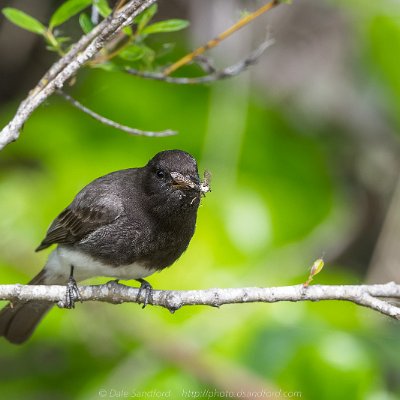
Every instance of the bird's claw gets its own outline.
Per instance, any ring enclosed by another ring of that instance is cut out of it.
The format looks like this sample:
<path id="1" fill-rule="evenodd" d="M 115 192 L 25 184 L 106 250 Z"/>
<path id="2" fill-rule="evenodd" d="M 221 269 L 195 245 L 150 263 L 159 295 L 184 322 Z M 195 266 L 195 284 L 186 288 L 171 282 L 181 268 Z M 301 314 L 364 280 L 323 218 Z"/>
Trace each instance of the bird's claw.
<path id="1" fill-rule="evenodd" d="M 149 282 L 148 282 L 143 279 L 137 279 L 137 281 L 141 283 L 136 300 L 137 301 L 141 300 L 141 296 L 143 291 L 145 292 L 143 298 L 144 296 L 143 304 L 142 308 L 145 308 L 147 304 L 151 303 L 152 301 L 152 295 L 153 289 Z"/>
<path id="2" fill-rule="evenodd" d="M 75 308 L 75 303 L 78 299 L 81 303 L 82 302 L 82 298 L 78 288 L 77 283 L 74 277 L 73 276 L 73 272 L 74 268 L 75 267 L 71 266 L 71 271 L 69 279 L 66 288 L 66 293 L 64 305 L 65 308 L 70 309 Z"/>

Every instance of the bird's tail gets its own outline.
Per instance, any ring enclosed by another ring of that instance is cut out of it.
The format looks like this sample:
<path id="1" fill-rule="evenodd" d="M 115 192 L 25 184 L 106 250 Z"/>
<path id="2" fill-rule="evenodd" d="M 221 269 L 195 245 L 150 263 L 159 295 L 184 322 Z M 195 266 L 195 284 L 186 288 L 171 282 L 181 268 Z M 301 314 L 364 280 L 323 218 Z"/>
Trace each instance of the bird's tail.
<path id="1" fill-rule="evenodd" d="M 32 334 L 38 324 L 47 312 L 53 307 L 54 303 L 29 301 L 22 303 L 9 303 L 0 313 L 0 337 L 3 336 L 10 342 L 16 344 L 20 344 L 26 341 Z M 47 277 L 45 280 L 45 272 L 44 268 L 38 275 L 29 282 L 30 285 L 37 285 L 52 284 Z"/>

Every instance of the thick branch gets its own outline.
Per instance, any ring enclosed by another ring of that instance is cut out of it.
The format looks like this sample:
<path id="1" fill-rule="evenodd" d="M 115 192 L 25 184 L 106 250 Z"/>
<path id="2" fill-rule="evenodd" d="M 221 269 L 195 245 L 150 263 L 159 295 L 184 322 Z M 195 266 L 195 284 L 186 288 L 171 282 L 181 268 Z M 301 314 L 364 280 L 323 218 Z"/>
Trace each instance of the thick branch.
<path id="1" fill-rule="evenodd" d="M 115 36 L 123 27 L 128 26 L 137 15 L 154 3 L 157 0 L 131 0 L 121 9 L 111 16 L 104 20 L 88 34 L 83 36 L 70 50 L 67 54 L 54 64 L 28 96 L 20 105 L 14 117 L 3 129 L 0 133 L 0 150 L 10 143 L 18 139 L 21 130 L 24 124 L 34 110 L 58 89 L 62 88 L 67 80 L 74 76 L 79 69 L 89 60 L 93 58 L 104 46 L 107 42 Z"/>
<path id="2" fill-rule="evenodd" d="M 295 302 L 300 301 L 340 300 L 347 301 L 369 308 L 396 319 L 400 319 L 400 308 L 383 299 L 400 299 L 400 284 L 391 282 L 386 284 L 368 285 L 315 285 L 305 288 L 301 285 L 280 287 L 262 288 L 257 287 L 178 291 L 155 290 L 148 304 L 160 306 L 174 311 L 184 306 L 193 305 L 207 305 L 215 307 L 228 304 L 259 302 L 270 303 L 285 301 Z M 34 286 L 18 285 L 0 285 L 0 299 L 14 302 L 34 300 L 39 301 L 46 301 L 63 304 L 66 290 L 64 286 Z M 138 298 L 139 289 L 119 284 L 113 281 L 103 285 L 89 286 L 80 287 L 82 301 L 100 301 L 117 304 L 125 302 L 134 302 L 139 303 L 143 301 L 143 296 Z"/>

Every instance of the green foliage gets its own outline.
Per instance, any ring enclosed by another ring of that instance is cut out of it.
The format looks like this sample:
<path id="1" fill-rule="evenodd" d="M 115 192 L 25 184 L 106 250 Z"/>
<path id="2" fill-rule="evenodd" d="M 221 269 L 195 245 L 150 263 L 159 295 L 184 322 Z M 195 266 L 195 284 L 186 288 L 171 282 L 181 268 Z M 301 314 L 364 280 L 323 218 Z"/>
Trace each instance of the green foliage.
<path id="1" fill-rule="evenodd" d="M 163 21 L 152 24 L 144 28 L 141 32 L 142 34 L 147 35 L 157 33 L 178 31 L 184 29 L 189 26 L 189 22 L 185 20 L 177 19 L 170 19 L 172 20 Z"/>
<path id="2" fill-rule="evenodd" d="M 34 253 L 50 222 L 86 183 L 113 170 L 143 165 L 157 152 L 169 148 L 181 148 L 190 152 L 200 161 L 200 172 L 209 168 L 213 174 L 212 191 L 202 202 L 195 235 L 187 251 L 174 266 L 149 278 L 156 289 L 191 289 L 216 287 L 271 286 L 303 283 L 311 266 L 323 251 L 342 244 L 349 233 L 343 231 L 341 223 L 360 203 L 359 195 L 347 190 L 350 181 L 341 177 L 343 171 L 331 140 L 340 140 L 349 148 L 341 128 L 317 114 L 310 123 L 294 99 L 282 96 L 275 100 L 252 88 L 248 96 L 243 96 L 243 83 L 233 80 L 200 87 L 175 86 L 133 78 L 114 72 L 127 65 L 154 68 L 163 49 L 154 45 L 155 36 L 144 34 L 158 10 L 154 5 L 136 18 L 133 25 L 126 29 L 123 45 L 111 59 L 97 64 L 73 90 L 76 97 L 99 113 L 123 123 L 145 129 L 173 128 L 180 132 L 179 136 L 159 139 L 132 137 L 102 125 L 56 98 L 36 111 L 26 125 L 20 139 L 2 152 L 0 166 L 0 269 L 2 283 L 27 282 L 44 264 L 49 253 Z M 100 388 L 126 390 L 131 394 L 144 390 L 172 390 L 171 398 L 182 398 L 182 389 L 211 390 L 226 388 L 237 377 L 244 377 L 244 384 L 261 381 L 265 389 L 302 392 L 301 399 L 332 400 L 398 399 L 400 395 L 400 326 L 373 312 L 345 302 L 327 302 L 231 305 L 219 308 L 187 307 L 173 314 L 155 307 L 141 308 L 133 304 L 112 305 L 97 303 L 78 304 L 75 310 L 52 310 L 26 346 L 12 346 L 0 339 L 0 394 L 8 399 L 98 399 Z M 366 69 L 373 84 L 372 96 L 379 96 L 393 116 L 400 115 L 400 76 L 397 59 L 397 46 L 400 39 L 399 22 L 394 15 L 379 13 L 366 17 L 368 6 L 355 18 L 346 13 L 350 5 L 347 0 L 338 10 L 367 35 L 361 40 L 355 32 L 351 39 L 364 58 L 349 64 L 354 76 L 364 78 Z M 349 265 L 334 264 L 329 259 L 316 280 L 318 284 L 359 284 L 364 277 L 352 272 Z M 17 102 L 1 108 L 0 122 L 3 126 L 15 112 Z M 79 21 L 84 33 L 93 29 L 88 14 L 80 13 Z M 55 36 L 52 46 L 64 52 L 68 48 L 55 31 L 50 31 Z M 46 27 L 40 34 L 53 41 Z M 323 264 L 319 261 L 314 264 L 316 273 Z"/>
<path id="3" fill-rule="evenodd" d="M 379 72 L 386 84 L 386 88 L 389 93 L 397 99 L 393 102 L 394 108 L 392 111 L 395 119 L 396 117 L 400 127 L 400 77 L 398 65 L 398 45 L 400 42 L 400 23 L 398 19 L 388 15 L 377 15 L 371 22 L 369 30 L 370 46 L 371 58 L 375 67 Z"/>
<path id="4" fill-rule="evenodd" d="M 90 18 L 86 13 L 82 13 L 79 17 L 79 23 L 81 27 L 83 32 L 86 34 L 90 32 L 93 28 L 94 26 Z"/>
<path id="5" fill-rule="evenodd" d="M 166 33 L 180 31 L 188 26 L 190 22 L 179 19 L 172 19 L 149 24 L 157 11 L 157 4 L 153 4 L 134 19 L 132 26 L 124 27 L 122 31 L 125 37 L 119 37 L 119 41 L 114 48 L 106 48 L 104 54 L 98 59 L 92 61 L 87 65 L 93 68 L 99 68 L 107 71 L 116 70 L 122 70 L 126 68 L 145 69 L 155 69 L 155 60 L 161 57 L 171 48 L 163 46 L 159 56 L 156 49 L 146 42 L 147 36 L 157 33 Z M 60 36 L 60 32 L 54 29 L 79 14 L 79 24 L 84 34 L 88 33 L 93 29 L 94 25 L 87 13 L 81 12 L 92 4 L 99 12 L 102 17 L 106 18 L 112 11 L 108 4 L 107 0 L 68 0 L 58 7 L 51 17 L 48 28 L 32 17 L 21 11 L 13 8 L 3 8 L 3 13 L 8 20 L 22 28 L 43 36 L 47 45 L 48 50 L 56 52 L 62 56 L 69 50 L 70 37 Z"/>
<path id="6" fill-rule="evenodd" d="M 94 5 L 98 10 L 100 14 L 103 18 L 106 18 L 112 11 L 108 4 L 107 0 L 93 0 L 93 3 Z"/>
<path id="7" fill-rule="evenodd" d="M 10 21 L 16 25 L 31 32 L 43 35 L 47 28 L 36 19 L 21 11 L 13 8 L 8 7 L 3 9 L 2 11 L 5 17 Z"/>
<path id="8" fill-rule="evenodd" d="M 59 7 L 54 13 L 50 19 L 49 28 L 52 29 L 62 24 L 80 12 L 91 4 L 93 0 L 68 0 Z"/>
<path id="9" fill-rule="evenodd" d="M 137 24 L 137 34 L 141 34 L 142 31 L 154 16 L 156 13 L 158 9 L 158 7 L 157 3 L 156 3 L 151 6 L 145 10 L 134 19 L 134 23 Z"/>
<path id="10" fill-rule="evenodd" d="M 125 60 L 130 61 L 134 61 L 142 59 L 145 53 L 143 46 L 135 45 L 137 44 L 133 44 L 125 48 L 119 52 L 119 57 L 120 57 Z"/>

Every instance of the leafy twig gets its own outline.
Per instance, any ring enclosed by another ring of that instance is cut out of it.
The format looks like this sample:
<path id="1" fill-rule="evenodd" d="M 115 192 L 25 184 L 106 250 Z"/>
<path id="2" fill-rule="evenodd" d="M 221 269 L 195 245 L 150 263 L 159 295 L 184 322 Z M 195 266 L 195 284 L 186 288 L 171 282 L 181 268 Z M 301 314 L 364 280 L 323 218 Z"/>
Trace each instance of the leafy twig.
<path id="1" fill-rule="evenodd" d="M 170 130 L 160 131 L 157 132 L 153 131 L 146 131 L 134 128 L 118 123 L 103 116 L 95 112 L 88 108 L 72 97 L 61 90 L 59 90 L 56 92 L 69 102 L 75 107 L 82 111 L 103 124 L 104 124 L 136 136 L 158 137 L 162 137 L 174 135 L 178 132 Z"/>
<path id="2" fill-rule="evenodd" d="M 54 64 L 28 96 L 20 105 L 12 120 L 4 127 L 0 133 L 0 150 L 10 143 L 18 139 L 21 130 L 24 124 L 35 109 L 57 90 L 62 88 L 67 80 L 73 77 L 82 66 L 96 55 L 105 45 L 110 40 L 123 28 L 131 24 L 134 18 L 144 10 L 153 4 L 157 0 L 131 0 L 120 10 L 104 20 L 92 30 L 89 34 L 85 35 L 69 50 L 67 54 Z"/>

